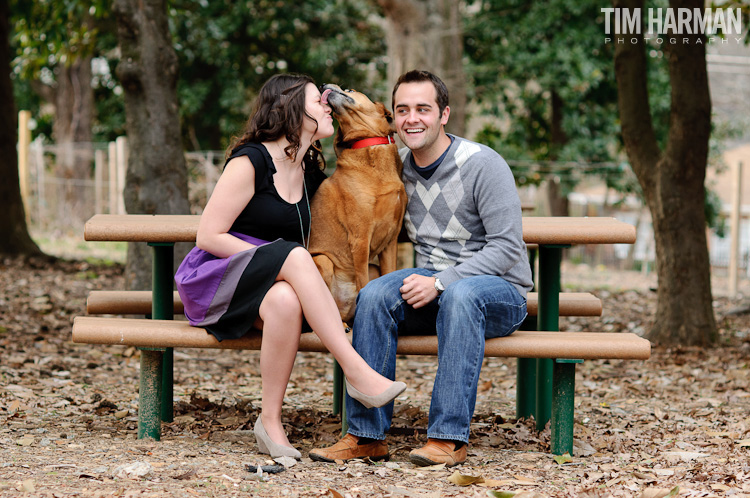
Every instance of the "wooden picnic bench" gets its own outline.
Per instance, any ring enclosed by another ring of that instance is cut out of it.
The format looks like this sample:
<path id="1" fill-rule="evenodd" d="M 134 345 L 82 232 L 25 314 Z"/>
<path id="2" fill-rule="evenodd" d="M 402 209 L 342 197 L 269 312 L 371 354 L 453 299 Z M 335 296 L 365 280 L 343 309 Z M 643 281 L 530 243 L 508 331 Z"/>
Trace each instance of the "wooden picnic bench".
<path id="1" fill-rule="evenodd" d="M 142 349 L 181 348 L 201 348 L 259 350 L 262 342 L 262 333 L 254 332 L 239 339 L 218 341 L 204 329 L 190 326 L 186 321 L 79 316 L 74 319 L 73 341 L 77 343 L 134 346 Z M 555 357 L 556 361 L 571 365 L 586 359 L 648 359 L 650 355 L 650 342 L 630 333 L 527 331 L 518 331 L 510 336 L 486 340 L 484 357 L 544 358 Z M 161 433 L 161 393 L 162 381 L 158 369 L 154 372 L 141 371 L 139 407 L 139 430 L 152 435 Z M 553 428 L 568 437 L 572 443 L 574 424 L 574 375 L 558 383 L 553 399 L 554 412 L 562 414 L 554 423 Z M 399 338 L 397 352 L 403 355 L 437 355 L 437 336 L 403 336 Z M 299 351 L 324 353 L 328 350 L 314 333 L 301 335 Z M 571 448 L 553 448 L 553 453 L 573 453 Z"/>
<path id="2" fill-rule="evenodd" d="M 107 291 L 103 290 L 96 290 L 89 293 L 86 303 L 86 310 L 88 314 L 93 315 L 109 314 L 114 315 L 150 315 L 152 311 L 152 291 L 124 290 Z M 591 293 L 579 292 L 566 292 L 559 295 L 559 316 L 572 316 L 583 317 L 602 316 L 602 301 Z M 528 292 L 527 297 L 527 311 L 530 316 L 538 316 L 538 292 Z M 181 315 L 185 312 L 179 293 L 173 291 L 173 311 L 175 315 Z"/>
<path id="3" fill-rule="evenodd" d="M 518 393 L 529 404 L 535 397 L 537 424 L 542 419 L 551 420 L 551 450 L 557 454 L 572 452 L 575 364 L 585 359 L 647 359 L 650 355 L 650 342 L 629 333 L 556 332 L 558 317 L 577 308 L 583 317 L 601 314 L 601 302 L 594 296 L 582 292 L 578 303 L 574 293 L 560 293 L 560 261 L 562 248 L 575 244 L 598 243 L 634 243 L 635 228 L 611 218 L 534 218 L 524 218 L 524 241 L 538 245 L 540 269 L 536 308 L 541 331 L 517 331 L 511 337 L 488 340 L 484 356 L 519 358 Z M 141 348 L 141 375 L 138 437 L 160 438 L 160 420 L 171 421 L 172 379 L 171 347 L 206 347 L 256 349 L 260 348 L 260 335 L 251 334 L 239 340 L 218 342 L 202 329 L 191 327 L 184 321 L 170 321 L 180 305 L 174 298 L 172 268 L 173 264 L 172 247 L 175 242 L 194 241 L 199 217 L 190 215 L 96 215 L 86 224 L 84 238 L 88 240 L 147 242 L 154 248 L 153 290 L 138 294 L 128 291 L 102 291 L 89 297 L 89 311 L 93 313 L 136 314 L 150 310 L 153 320 L 104 317 L 76 317 L 73 328 L 73 340 L 80 343 L 129 345 Z M 437 340 L 435 336 L 400 337 L 398 351 L 402 354 L 437 355 Z M 326 351 L 314 334 L 304 334 L 299 351 Z M 540 401 L 539 397 L 549 397 L 549 401 Z M 108 306 L 96 308 L 103 301 Z M 545 402 L 550 413 L 545 415 Z"/>

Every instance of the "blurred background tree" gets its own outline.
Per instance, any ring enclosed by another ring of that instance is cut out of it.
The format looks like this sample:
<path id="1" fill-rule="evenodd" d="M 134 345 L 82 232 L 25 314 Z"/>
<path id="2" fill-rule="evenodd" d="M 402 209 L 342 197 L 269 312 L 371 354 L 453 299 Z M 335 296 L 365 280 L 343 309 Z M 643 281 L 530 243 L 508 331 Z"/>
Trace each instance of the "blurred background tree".
<path id="1" fill-rule="evenodd" d="M 568 195 L 580 180 L 588 175 L 603 179 L 609 188 L 625 192 L 639 189 L 633 177 L 624 174 L 626 167 L 617 114 L 617 91 L 613 65 L 614 45 L 604 43 L 603 30 L 602 2 L 598 0 L 552 0 L 545 2 L 531 2 L 520 0 L 484 0 L 470 3 L 466 30 L 466 51 L 473 80 L 473 100 L 479 116 L 490 116 L 479 129 L 478 140 L 489 144 L 512 160 L 514 173 L 521 183 L 540 183 L 546 181 L 548 202 L 552 216 L 568 215 Z M 669 107 L 668 73 L 658 46 L 649 59 L 649 85 L 656 130 L 662 137 L 666 135 Z"/>
<path id="2" fill-rule="evenodd" d="M 467 109 L 467 76 L 465 72 L 464 49 L 464 3 L 453 0 L 376 0 L 376 4 L 379 8 L 382 15 L 386 33 L 388 60 L 387 87 L 391 89 L 400 75 L 407 71 L 417 68 L 438 74 L 449 89 L 451 114 L 445 130 L 463 137 L 466 131 Z M 390 91 L 384 101 L 390 106 Z"/>
<path id="3" fill-rule="evenodd" d="M 10 77 L 11 71 L 11 48 L 9 43 L 11 24 L 9 0 L 0 0 L 0 69 L 3 73 L 0 77 L 0 106 L 4 111 L 0 117 L 0 158 L 2 158 L 0 173 L 4 179 L 0 188 L 0 193 L 5 203 L 4 209 L 6 214 L 0 220 L 0 229 L 4 235 L 0 244 L 0 254 L 15 256 L 39 256 L 42 252 L 29 235 L 24 207 L 19 188 L 18 158 L 17 153 L 18 127 L 16 110 L 13 94 L 13 83 Z"/>
<path id="4" fill-rule="evenodd" d="M 277 72 L 298 72 L 308 74 L 321 83 L 331 82 L 354 88 L 366 88 L 374 98 L 383 99 L 390 93 L 385 84 L 386 57 L 385 38 L 375 8 L 368 1 L 315 0 L 300 2 L 277 0 L 234 2 L 227 0 L 208 1 L 178 0 L 169 4 L 169 26 L 180 70 L 178 84 L 183 143 L 186 150 L 225 149 L 233 134 L 239 133 L 247 120 L 256 93 L 264 81 Z M 75 142 L 110 141 L 125 133 L 125 113 L 121 85 L 114 71 L 119 58 L 114 20 L 105 1 L 62 0 L 58 2 L 29 2 L 11 0 L 13 30 L 11 43 L 16 54 L 13 72 L 16 102 L 33 113 L 37 127 L 34 133 L 60 144 L 67 136 L 56 130 L 75 130 Z M 72 80 L 81 86 L 75 87 L 59 80 Z M 77 75 L 85 65 L 89 75 Z M 67 116 L 72 116 L 64 123 L 56 123 Z"/>
<path id="5" fill-rule="evenodd" d="M 187 149 L 224 149 L 233 135 L 240 133 L 249 115 L 256 93 L 267 79 L 278 72 L 292 72 L 308 74 L 319 84 L 330 82 L 349 88 L 366 88 L 373 98 L 383 98 L 386 92 L 383 84 L 386 67 L 384 35 L 377 21 L 373 7 L 367 1 L 313 0 L 302 2 L 290 0 L 266 0 L 237 2 L 229 0 L 207 1 L 178 0 L 170 3 L 170 23 L 180 67 L 180 79 L 178 87 L 185 144 Z"/>

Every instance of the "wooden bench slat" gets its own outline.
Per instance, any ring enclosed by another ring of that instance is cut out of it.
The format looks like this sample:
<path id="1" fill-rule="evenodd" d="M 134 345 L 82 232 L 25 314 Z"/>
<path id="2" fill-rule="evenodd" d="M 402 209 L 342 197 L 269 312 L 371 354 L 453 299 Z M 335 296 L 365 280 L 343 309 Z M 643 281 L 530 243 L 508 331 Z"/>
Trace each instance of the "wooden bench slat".
<path id="1" fill-rule="evenodd" d="M 142 215 L 130 214 L 126 215 L 96 214 L 84 224 L 84 239 L 88 241 L 195 242 L 200 215 Z M 549 244 L 563 244 L 634 243 L 636 236 L 635 227 L 611 217 L 544 217 L 524 216 L 522 220 L 523 226 L 523 238 L 526 243 Z"/>
<path id="2" fill-rule="evenodd" d="M 259 350 L 261 342 L 261 333 L 249 334 L 241 339 L 218 341 L 203 329 L 190 326 L 187 322 L 181 321 L 95 317 L 75 317 L 73 328 L 73 342 L 93 344 L 115 344 L 142 347 L 206 348 Z M 646 359 L 650 357 L 650 342 L 631 333 L 518 331 L 508 337 L 486 340 L 485 356 L 493 357 L 596 359 Z M 437 355 L 437 336 L 404 336 L 399 338 L 398 354 Z M 312 334 L 302 334 L 299 351 L 327 352 L 317 335 Z"/>
<path id="3" fill-rule="evenodd" d="M 485 357 L 548 358 L 571 359 L 649 359 L 651 346 L 649 341 L 631 333 L 584 332 L 532 331 L 519 331 L 507 337 L 490 339 L 485 342 Z M 401 354 L 436 355 L 438 344 L 436 336 L 404 336 L 399 338 L 397 351 Z"/>
<path id="4" fill-rule="evenodd" d="M 151 291 L 92 291 L 87 300 L 87 312 L 94 315 L 101 314 L 130 315 L 128 314 L 142 315 L 151 314 L 152 296 Z M 602 316 L 602 301 L 590 293 L 575 293 L 571 292 L 559 294 L 559 316 Z M 536 316 L 538 312 L 538 292 L 529 292 L 527 298 L 527 308 L 530 316 Z M 180 314 L 185 312 L 179 295 L 175 290 L 174 295 L 174 314 Z"/>
<path id="5" fill-rule="evenodd" d="M 631 245 L 636 239 L 636 231 L 634 226 L 610 217 L 523 217 L 523 240 L 528 244 L 559 244 L 563 245 L 572 244 L 626 243 Z"/>
<path id="6" fill-rule="evenodd" d="M 151 314 L 152 308 L 152 291 L 148 290 L 141 291 L 137 290 L 130 290 L 126 291 L 91 291 L 87 299 L 86 308 L 89 314 L 142 315 Z M 180 297 L 177 291 L 174 291 L 174 314 L 184 314 L 184 308 Z"/>
<path id="7" fill-rule="evenodd" d="M 602 316 L 602 301 L 593 294 L 584 292 L 566 292 L 559 294 L 559 316 Z M 527 310 L 530 316 L 538 316 L 538 292 L 529 292 L 527 295 Z"/>
<path id="8" fill-rule="evenodd" d="M 119 241 L 142 242 L 195 242 L 198 225 L 200 219 L 200 215 L 140 215 L 130 214 L 126 215 L 96 214 L 84 224 L 84 241 Z"/>

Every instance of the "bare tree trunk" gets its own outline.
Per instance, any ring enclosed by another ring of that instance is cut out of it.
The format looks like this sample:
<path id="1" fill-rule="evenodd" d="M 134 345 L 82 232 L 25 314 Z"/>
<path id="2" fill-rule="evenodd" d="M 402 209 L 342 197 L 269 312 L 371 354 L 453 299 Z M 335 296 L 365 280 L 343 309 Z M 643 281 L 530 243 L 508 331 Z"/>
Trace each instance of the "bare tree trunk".
<path id="1" fill-rule="evenodd" d="M 387 79 L 391 88 L 399 76 L 409 70 L 422 67 L 427 68 L 426 41 L 426 34 L 429 28 L 425 1 L 415 0 L 376 0 L 383 10 L 386 21 L 386 34 L 388 57 L 389 61 Z"/>
<path id="2" fill-rule="evenodd" d="M 559 150 L 567 143 L 568 139 L 563 129 L 562 123 L 563 119 L 563 102 L 558 93 L 554 90 L 551 91 L 550 108 L 551 117 L 550 120 L 551 135 L 550 144 L 550 159 L 554 161 L 559 158 Z M 565 192 L 570 188 L 570 183 L 568 179 L 564 177 L 552 178 L 547 181 L 547 195 L 551 216 L 569 216 L 569 201 Z M 570 173 L 565 171 L 560 171 L 563 175 Z"/>
<path id="3" fill-rule="evenodd" d="M 548 203 L 550 210 L 550 216 L 568 216 L 569 212 L 569 204 L 567 196 L 562 193 L 561 182 L 557 179 L 551 178 L 546 183 L 547 188 L 546 190 Z"/>
<path id="4" fill-rule="evenodd" d="M 466 78 L 463 63 L 464 44 L 461 13 L 460 9 L 461 3 L 454 0 L 439 0 L 439 8 L 441 12 L 442 26 L 440 37 L 443 55 L 440 73 L 450 92 L 451 115 L 445 131 L 462 137 L 466 130 L 466 106 L 467 100 L 466 93 L 467 89 Z"/>
<path id="5" fill-rule="evenodd" d="M 3 236 L 0 240 L 0 254 L 11 255 L 38 256 L 43 254 L 29 235 L 26 223 L 25 212 L 19 186 L 17 146 L 17 113 L 14 100 L 12 82 L 10 78 L 11 71 L 10 27 L 10 12 L 8 0 L 0 0 L 0 109 L 4 109 L 0 116 L 0 159 L 2 167 L 0 171 L 3 180 L 0 184 L 0 196 L 3 200 L 4 214 L 0 218 L 0 232 Z"/>
<path id="6" fill-rule="evenodd" d="M 129 143 L 129 155 L 125 194 L 125 203 L 128 213 L 155 214 L 188 214 L 187 171 L 181 142 L 177 95 L 178 64 L 169 33 L 166 0 L 116 0 L 113 6 L 117 21 L 121 59 L 116 70 L 125 92 L 126 123 Z M 130 288 L 150 288 L 150 249 L 144 244 L 129 244 L 126 277 Z M 175 259 L 179 261 L 185 250 L 178 252 Z"/>
<path id="7" fill-rule="evenodd" d="M 77 59 L 70 65 L 61 65 L 56 72 L 56 86 L 54 90 L 55 118 L 53 125 L 53 134 L 57 146 L 56 167 L 55 176 L 69 180 L 85 180 L 90 178 L 93 159 L 92 132 L 92 124 L 94 109 L 94 94 L 91 84 L 92 77 L 91 64 L 91 55 Z M 86 204 L 83 195 L 83 189 L 74 182 L 64 186 L 64 209 L 69 212 L 60 213 L 65 217 L 77 219 L 83 222 L 91 213 L 84 212 Z"/>
<path id="8" fill-rule="evenodd" d="M 391 88 L 400 75 L 409 70 L 418 69 L 427 70 L 436 74 L 447 84 L 450 94 L 451 117 L 447 126 L 447 131 L 462 136 L 465 132 L 466 110 L 466 78 L 463 66 L 463 34 L 460 8 L 462 3 L 451 0 L 377 0 L 385 15 L 389 57 L 388 78 Z"/>
<path id="9" fill-rule="evenodd" d="M 655 237 L 658 298 L 655 322 L 647 337 L 658 343 L 674 345 L 709 345 L 715 343 L 718 337 L 712 306 L 709 260 L 705 230 L 704 185 L 711 121 L 711 104 L 709 95 L 704 43 L 696 43 L 697 35 L 680 35 L 691 39 L 689 44 L 667 44 L 671 87 L 671 115 L 668 142 L 664 151 L 660 150 L 653 129 L 647 92 L 645 43 L 641 35 L 627 34 L 615 43 L 615 65 L 622 132 L 630 162 L 640 183 L 652 217 Z M 670 0 L 670 8 L 703 9 L 703 0 Z M 643 8 L 643 0 L 614 0 L 615 8 Z M 637 38 L 637 43 L 630 43 L 631 38 Z"/>

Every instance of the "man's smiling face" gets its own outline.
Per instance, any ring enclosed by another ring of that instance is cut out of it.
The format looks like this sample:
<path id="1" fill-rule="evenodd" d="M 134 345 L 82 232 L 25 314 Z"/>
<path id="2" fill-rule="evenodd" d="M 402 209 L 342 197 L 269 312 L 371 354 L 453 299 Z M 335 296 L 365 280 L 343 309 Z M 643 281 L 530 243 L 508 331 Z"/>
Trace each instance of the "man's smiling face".
<path id="1" fill-rule="evenodd" d="M 417 153 L 421 152 L 429 154 L 429 149 L 434 146 L 441 133 L 442 126 L 447 123 L 449 115 L 449 108 L 444 109 L 441 114 L 437 101 L 437 92 L 430 81 L 403 83 L 398 87 L 394 96 L 394 108 L 396 129 L 400 138 L 407 147 Z"/>

